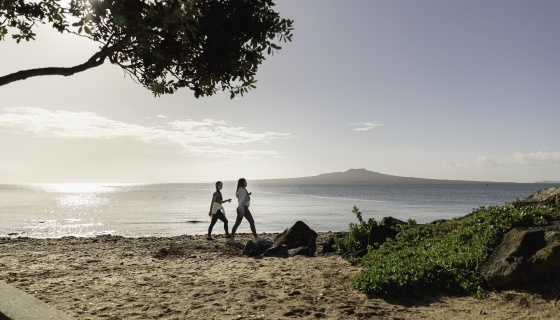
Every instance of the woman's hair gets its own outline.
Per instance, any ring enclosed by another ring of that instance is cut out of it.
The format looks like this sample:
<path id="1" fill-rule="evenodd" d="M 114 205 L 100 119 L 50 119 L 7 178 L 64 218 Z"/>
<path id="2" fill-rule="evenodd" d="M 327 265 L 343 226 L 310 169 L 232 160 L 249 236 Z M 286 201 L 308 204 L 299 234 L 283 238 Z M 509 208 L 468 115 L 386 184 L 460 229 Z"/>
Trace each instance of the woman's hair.
<path id="1" fill-rule="evenodd" d="M 246 181 L 246 179 L 244 178 L 240 178 L 238 181 L 236 191 L 236 195 L 240 187 L 245 187 Z"/>
<path id="2" fill-rule="evenodd" d="M 217 189 L 218 191 L 218 184 L 219 184 L 223 183 L 221 181 L 217 181 L 215 184 L 216 191 Z"/>

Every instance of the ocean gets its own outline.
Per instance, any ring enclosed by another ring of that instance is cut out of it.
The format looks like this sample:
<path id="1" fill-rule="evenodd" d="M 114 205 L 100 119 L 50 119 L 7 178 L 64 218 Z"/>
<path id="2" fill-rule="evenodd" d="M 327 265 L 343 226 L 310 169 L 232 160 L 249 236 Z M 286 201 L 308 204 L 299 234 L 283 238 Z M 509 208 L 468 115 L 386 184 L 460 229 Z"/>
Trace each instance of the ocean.
<path id="1" fill-rule="evenodd" d="M 88 183 L 84 184 L 34 184 L 0 185 L 0 237 L 56 238 L 65 236 L 86 237 L 101 235 L 119 235 L 129 237 L 195 235 L 206 234 L 210 219 L 208 215 L 212 194 L 215 190 L 213 183 L 203 184 L 110 184 Z M 255 182 L 249 184 L 247 189 L 252 192 L 250 208 L 255 220 L 257 232 L 282 232 L 300 219 L 317 232 L 334 231 L 347 231 L 349 223 L 358 222 L 351 209 L 355 206 L 361 210 L 364 219 L 374 218 L 379 221 L 388 215 L 402 220 L 414 219 L 419 223 L 426 223 L 439 219 L 448 219 L 463 216 L 481 206 L 501 205 L 514 200 L 528 197 L 537 190 L 554 186 L 559 184 L 484 183 L 407 184 L 335 185 L 301 185 L 271 184 Z M 224 199 L 232 198 L 232 202 L 224 204 L 230 230 L 235 221 L 235 209 L 237 205 L 234 182 L 224 182 L 223 195 Z M 244 220 L 238 230 L 241 234 L 250 232 L 249 224 Z M 224 232 L 222 224 L 219 220 L 212 233 L 219 234 Z"/>

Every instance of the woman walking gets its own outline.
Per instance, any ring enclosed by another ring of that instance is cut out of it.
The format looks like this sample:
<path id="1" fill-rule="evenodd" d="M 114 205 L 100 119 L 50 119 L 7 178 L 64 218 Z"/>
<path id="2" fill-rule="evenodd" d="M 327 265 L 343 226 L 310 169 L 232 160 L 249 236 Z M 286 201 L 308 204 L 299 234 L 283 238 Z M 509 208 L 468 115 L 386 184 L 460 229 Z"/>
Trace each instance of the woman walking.
<path id="1" fill-rule="evenodd" d="M 226 239 L 230 237 L 228 230 L 228 221 L 225 215 L 225 211 L 222 204 L 226 202 L 230 202 L 231 204 L 231 199 L 223 200 L 221 192 L 223 185 L 221 181 L 217 181 L 215 184 L 216 190 L 213 194 L 210 209 L 209 216 L 212 217 L 210 225 L 208 229 L 208 235 L 207 240 L 214 240 L 211 236 L 212 230 L 218 219 L 224 223 L 224 227 L 226 235 Z"/>
<path id="2" fill-rule="evenodd" d="M 246 218 L 250 225 L 251 230 L 257 242 L 262 239 L 257 235 L 255 224 L 254 220 L 250 211 L 249 212 L 250 199 L 250 195 L 253 193 L 246 191 L 247 183 L 246 179 L 242 178 L 238 180 L 236 195 L 238 199 L 239 204 L 237 208 L 237 218 L 235 223 L 232 229 L 232 233 L 229 242 L 234 244 L 235 240 L 234 238 L 237 229 L 244 217 Z"/>

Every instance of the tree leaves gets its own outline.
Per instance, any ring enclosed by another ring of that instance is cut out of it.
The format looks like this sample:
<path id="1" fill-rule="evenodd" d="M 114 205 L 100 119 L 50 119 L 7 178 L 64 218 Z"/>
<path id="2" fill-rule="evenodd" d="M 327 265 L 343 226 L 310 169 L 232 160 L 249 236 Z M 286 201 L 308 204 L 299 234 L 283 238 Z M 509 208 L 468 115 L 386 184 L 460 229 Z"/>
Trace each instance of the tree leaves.
<path id="1" fill-rule="evenodd" d="M 97 61 L 104 61 L 106 57 L 114 64 L 119 66 L 136 81 L 152 91 L 154 95 L 171 94 L 182 88 L 191 89 L 196 97 L 210 96 L 219 91 L 229 90 L 231 99 L 257 87 L 255 77 L 259 67 L 265 59 L 264 51 L 269 55 L 278 52 L 281 48 L 275 41 L 292 41 L 293 21 L 281 18 L 272 8 L 275 4 L 270 0 L 76 0 L 71 0 L 69 7 L 63 8 L 58 0 L 42 0 L 29 3 L 17 0 L 4 0 L 0 7 L 0 18 L 5 17 L 0 24 L 0 41 L 10 28 L 18 31 L 11 36 L 17 41 L 34 39 L 33 27 L 38 23 L 52 22 L 57 31 L 79 34 L 99 43 L 101 48 L 96 57 Z"/>

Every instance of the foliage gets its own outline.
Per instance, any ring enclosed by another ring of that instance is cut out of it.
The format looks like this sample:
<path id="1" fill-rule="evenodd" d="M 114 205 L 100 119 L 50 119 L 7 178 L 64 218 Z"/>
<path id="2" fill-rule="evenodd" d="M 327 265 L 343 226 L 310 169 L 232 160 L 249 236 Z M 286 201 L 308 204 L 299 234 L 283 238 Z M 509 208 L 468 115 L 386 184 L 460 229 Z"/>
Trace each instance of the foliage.
<path id="1" fill-rule="evenodd" d="M 265 53 L 272 54 L 282 48 L 277 43 L 292 41 L 293 21 L 281 18 L 273 9 L 274 3 L 270 0 L 71 0 L 68 7 L 64 7 L 59 0 L 43 0 L 28 2 L 21 0 L 0 0 L 0 40 L 4 40 L 11 29 L 13 38 L 18 42 L 22 40 L 34 40 L 36 35 L 33 30 L 36 25 L 49 23 L 58 31 L 85 37 L 100 44 L 100 50 L 83 64 L 69 68 L 43 68 L 20 71 L 0 78 L 1 85 L 35 76 L 48 75 L 70 75 L 100 65 L 107 59 L 112 63 L 119 66 L 136 81 L 152 91 L 155 95 L 170 94 L 183 87 L 193 90 L 196 97 L 213 95 L 220 90 L 229 90 L 231 98 L 255 88 L 255 76 L 259 66 L 265 59 Z"/>
<path id="2" fill-rule="evenodd" d="M 380 245 L 377 243 L 369 243 L 370 239 L 370 233 L 373 227 L 379 226 L 379 223 L 374 218 L 370 218 L 366 223 L 362 218 L 362 214 L 358 208 L 354 206 L 352 211 L 356 216 L 358 220 L 358 223 L 349 223 L 349 232 L 342 236 L 334 238 L 334 243 L 333 247 L 337 253 L 350 258 L 352 261 L 356 262 L 358 261 L 352 258 L 363 255 L 364 251 L 367 250 L 377 249 Z M 392 229 L 397 233 L 416 224 L 415 220 L 410 220 L 405 224 L 403 225 L 387 226 Z"/>
<path id="3" fill-rule="evenodd" d="M 368 253 L 358 261 L 365 269 L 353 279 L 353 286 L 368 294 L 390 297 L 438 291 L 453 293 L 467 293 L 479 298 L 486 297 L 485 282 L 478 270 L 479 265 L 486 260 L 492 250 L 501 240 L 506 233 L 513 228 L 523 226 L 543 226 L 560 219 L 560 213 L 557 206 L 543 205 L 523 207 L 511 203 L 503 206 L 481 207 L 463 218 L 422 225 L 411 223 L 404 227 L 398 237 L 383 244 L 376 250 L 370 247 Z"/>
<path id="4" fill-rule="evenodd" d="M 373 218 L 371 218 L 365 223 L 362 217 L 362 214 L 358 208 L 354 206 L 352 211 L 356 216 L 359 223 L 349 223 L 349 233 L 341 237 L 335 237 L 335 242 L 333 246 L 337 253 L 349 256 L 354 256 L 363 250 L 367 250 L 369 234 L 372 227 L 378 225 L 377 221 Z"/>

